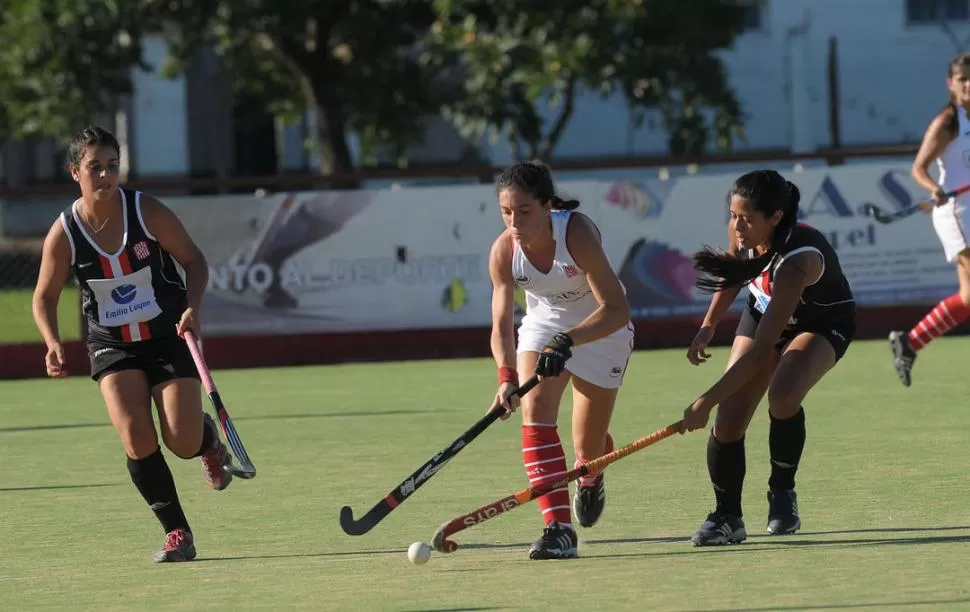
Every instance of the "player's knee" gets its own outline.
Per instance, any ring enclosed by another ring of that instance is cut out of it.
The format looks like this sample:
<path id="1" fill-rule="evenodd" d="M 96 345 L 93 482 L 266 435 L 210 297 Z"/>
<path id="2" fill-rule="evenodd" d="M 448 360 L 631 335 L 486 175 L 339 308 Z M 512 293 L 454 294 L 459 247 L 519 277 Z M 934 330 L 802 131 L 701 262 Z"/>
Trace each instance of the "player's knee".
<path id="1" fill-rule="evenodd" d="M 722 443 L 731 443 L 744 438 L 751 415 L 758 405 L 753 403 L 747 398 L 742 396 L 733 396 L 719 405 L 715 414 L 713 432 L 715 438 Z"/>
<path id="2" fill-rule="evenodd" d="M 133 422 L 129 422 L 119 428 L 118 432 L 125 450 L 127 456 L 133 459 L 142 459 L 154 453 L 158 447 L 158 441 L 156 433 L 153 426 L 149 427 L 141 426 Z"/>
<path id="3" fill-rule="evenodd" d="M 183 459 L 189 459 L 197 456 L 201 445 L 203 432 L 198 428 L 173 428 L 167 435 L 163 435 L 163 440 L 166 447 L 174 454 Z"/>
<path id="4" fill-rule="evenodd" d="M 537 395 L 526 401 L 524 397 L 521 409 L 524 423 L 555 423 L 557 420 L 558 408 L 558 402 L 549 396 Z"/>
<path id="5" fill-rule="evenodd" d="M 779 381 L 771 385 L 768 391 L 768 396 L 769 410 L 771 415 L 778 419 L 784 420 L 793 417 L 799 410 L 805 395 L 796 384 L 785 381 Z"/>
<path id="6" fill-rule="evenodd" d="M 746 424 L 741 421 L 717 421 L 713 428 L 713 435 L 718 441 L 724 444 L 729 444 L 741 440 L 746 435 Z"/>
<path id="7" fill-rule="evenodd" d="M 601 456 L 605 453 L 607 444 L 606 435 L 592 435 L 586 432 L 576 432 L 573 436 L 573 445 L 577 456 L 587 460 L 591 460 Z"/>

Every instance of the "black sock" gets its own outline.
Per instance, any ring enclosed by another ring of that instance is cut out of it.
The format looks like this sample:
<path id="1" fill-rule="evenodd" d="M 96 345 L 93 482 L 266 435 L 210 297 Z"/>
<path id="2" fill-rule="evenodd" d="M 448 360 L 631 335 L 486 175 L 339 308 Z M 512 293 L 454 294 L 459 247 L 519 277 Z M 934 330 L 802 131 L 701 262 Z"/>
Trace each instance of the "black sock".
<path id="1" fill-rule="evenodd" d="M 717 440 L 712 433 L 709 438 L 707 449 L 707 459 L 710 478 L 715 491 L 717 510 L 738 517 L 742 516 L 741 502 L 743 483 L 746 468 L 743 436 L 739 441 L 728 443 L 723 443 Z"/>
<path id="2" fill-rule="evenodd" d="M 178 498 L 173 477 L 159 447 L 154 453 L 140 460 L 128 458 L 127 464 L 131 479 L 160 522 L 166 533 L 178 528 L 190 530 Z"/>
<path id="3" fill-rule="evenodd" d="M 795 475 L 803 450 L 806 438 L 805 415 L 802 407 L 792 418 L 781 420 L 770 414 L 770 422 L 769 445 L 771 461 L 771 474 L 769 480 L 769 489 L 774 490 L 787 490 L 795 488 Z"/>
<path id="4" fill-rule="evenodd" d="M 200 448 L 196 454 L 191 457 L 193 458 L 198 457 L 204 454 L 213 448 L 217 442 L 218 434 L 214 427 L 208 426 L 205 418 L 203 421 L 203 434 Z"/>

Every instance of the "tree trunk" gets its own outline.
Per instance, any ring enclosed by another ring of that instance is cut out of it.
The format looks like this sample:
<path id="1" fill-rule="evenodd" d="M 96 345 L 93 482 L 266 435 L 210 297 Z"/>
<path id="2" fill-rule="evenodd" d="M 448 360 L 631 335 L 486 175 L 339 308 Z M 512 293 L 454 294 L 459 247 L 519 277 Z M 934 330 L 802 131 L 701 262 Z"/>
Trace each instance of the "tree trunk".
<path id="1" fill-rule="evenodd" d="M 529 139 L 527 143 L 529 155 L 529 160 L 535 160 L 540 159 L 539 152 L 539 141 L 535 139 Z"/>
<path id="2" fill-rule="evenodd" d="M 540 155 L 542 160 L 548 163 L 551 159 L 554 150 L 565 129 L 569 122 L 574 111 L 575 99 L 577 80 L 576 76 L 570 76 L 567 86 L 563 94 L 564 102 L 562 109 L 546 139 L 545 145 Z"/>
<path id="3" fill-rule="evenodd" d="M 315 103 L 311 105 L 316 121 L 316 138 L 320 153 L 320 172 L 325 175 L 342 174 L 352 172 L 354 168 L 346 137 L 346 127 L 343 114 L 338 104 L 314 96 Z"/>
<path id="4" fill-rule="evenodd" d="M 301 85 L 308 107 L 313 113 L 315 121 L 315 138 L 320 156 L 320 172 L 324 175 L 343 174 L 352 172 L 354 167 L 346 137 L 347 127 L 343 112 L 338 102 L 322 84 L 316 87 L 307 76 L 301 75 Z M 352 183 L 349 187 L 357 187 L 356 182 Z M 345 186 L 343 182 L 338 186 Z"/>
<path id="5" fill-rule="evenodd" d="M 506 134 L 508 143 L 514 160 L 517 161 L 522 161 L 522 155 L 521 146 L 519 140 L 519 134 L 515 127 L 514 122 L 509 121 L 506 126 Z"/>

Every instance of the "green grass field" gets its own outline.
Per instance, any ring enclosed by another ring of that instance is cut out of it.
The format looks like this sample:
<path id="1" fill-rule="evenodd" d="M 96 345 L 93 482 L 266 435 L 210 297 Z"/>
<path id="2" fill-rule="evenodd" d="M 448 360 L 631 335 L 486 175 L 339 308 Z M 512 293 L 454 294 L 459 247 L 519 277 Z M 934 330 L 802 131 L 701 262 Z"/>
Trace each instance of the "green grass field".
<path id="1" fill-rule="evenodd" d="M 767 415 L 763 405 L 749 431 L 745 515 L 751 537 L 742 546 L 695 550 L 686 541 L 713 505 L 705 464 L 706 433 L 676 436 L 616 463 L 607 471 L 608 505 L 600 524 L 581 533 L 581 560 L 529 562 L 526 550 L 542 529 L 535 503 L 458 534 L 459 550 L 450 555 L 435 554 L 426 566 L 411 566 L 404 555 L 409 542 L 428 541 L 441 522 L 524 487 L 518 421 L 498 422 L 368 535 L 353 538 L 340 531 L 338 508 L 349 503 L 358 515 L 483 414 L 494 391 L 495 369 L 486 359 L 215 372 L 216 380 L 260 474 L 252 481 L 236 481 L 227 491 L 213 492 L 203 484 L 199 462 L 169 459 L 197 539 L 198 561 L 157 567 L 149 560 L 164 538 L 160 528 L 129 480 L 121 447 L 108 422 L 94 384 L 85 379 L 0 382 L 0 550 L 0 600 L 4 609 L 177 610 L 227 609 L 498 610 L 528 609 L 771 610 L 945 610 L 970 608 L 966 560 L 970 534 L 966 467 L 969 438 L 965 357 L 970 339 L 945 337 L 921 354 L 911 390 L 898 385 L 884 341 L 858 343 L 806 401 L 809 437 L 798 480 L 803 530 L 791 538 L 766 537 Z M 635 353 L 611 429 L 622 444 L 670 423 L 720 373 L 727 350 L 717 347 L 714 361 L 701 369 L 688 366 L 681 350 Z M 568 432 L 569 399 L 564 402 L 560 431 Z"/>
<path id="2" fill-rule="evenodd" d="M 33 321 L 31 306 L 32 290 L 26 289 L 0 290 L 0 343 L 43 342 Z M 78 312 L 78 293 L 74 287 L 66 287 L 62 293 L 58 305 L 58 317 L 61 337 L 65 341 L 80 339 L 80 316 Z"/>

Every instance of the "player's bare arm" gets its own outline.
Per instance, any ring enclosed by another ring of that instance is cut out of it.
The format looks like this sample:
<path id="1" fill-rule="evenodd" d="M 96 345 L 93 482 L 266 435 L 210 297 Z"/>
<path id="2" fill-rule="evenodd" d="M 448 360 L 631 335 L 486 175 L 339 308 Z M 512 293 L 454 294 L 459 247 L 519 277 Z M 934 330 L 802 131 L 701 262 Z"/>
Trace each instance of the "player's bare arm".
<path id="1" fill-rule="evenodd" d="M 514 280 L 512 274 L 512 243 L 508 232 L 504 231 L 500 234 L 491 247 L 489 258 L 489 273 L 493 289 L 491 303 L 492 325 L 490 343 L 492 354 L 498 367 L 516 368 L 516 360 L 514 326 Z"/>
<path id="2" fill-rule="evenodd" d="M 822 272 L 822 259 L 819 253 L 808 251 L 796 254 L 785 260 L 775 272 L 770 302 L 758 325 L 751 349 L 735 362 L 722 376 L 719 381 L 700 397 L 694 405 L 709 410 L 738 390 L 756 374 L 775 349 L 775 344 L 788 324 L 799 303 L 804 289 L 819 278 Z"/>
<path id="3" fill-rule="evenodd" d="M 499 372 L 500 386 L 495 398 L 496 402 L 506 408 L 506 418 L 519 406 L 517 397 L 509 397 L 518 386 L 518 378 L 516 370 L 516 357 L 514 323 L 514 293 L 515 287 L 512 272 L 512 244 L 510 235 L 507 230 L 501 233 L 492 245 L 489 257 L 489 273 L 493 288 L 492 293 L 492 326 L 490 340 L 490 347 Z"/>
<path id="4" fill-rule="evenodd" d="M 208 265 L 204 255 L 192 239 L 174 212 L 155 198 L 142 194 L 141 201 L 142 213 L 148 231 L 155 237 L 161 248 L 171 254 L 185 271 L 187 299 L 189 307 L 198 311 L 208 284 Z"/>
<path id="5" fill-rule="evenodd" d="M 60 343 L 57 316 L 57 310 L 60 294 L 70 275 L 71 256 L 71 246 L 59 217 L 53 224 L 46 237 L 43 245 L 42 256 L 37 282 L 33 296 L 32 307 L 35 322 L 48 348 Z"/>
<path id="6" fill-rule="evenodd" d="M 582 322 L 567 331 L 575 346 L 593 341 L 606 337 L 627 325 L 630 320 L 630 309 L 624 290 L 603 250 L 598 232 L 590 219 L 583 214 L 573 213 L 567 236 L 567 247 L 575 262 L 586 275 L 587 283 L 600 306 Z"/>
<path id="7" fill-rule="evenodd" d="M 928 127 L 912 165 L 911 174 L 915 181 L 930 192 L 937 192 L 940 188 L 939 184 L 929 175 L 928 170 L 931 163 L 942 155 L 947 146 L 952 142 L 954 137 L 947 127 L 948 120 L 945 114 L 941 113 L 935 117 Z"/>

